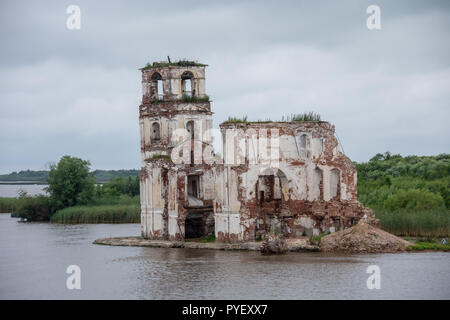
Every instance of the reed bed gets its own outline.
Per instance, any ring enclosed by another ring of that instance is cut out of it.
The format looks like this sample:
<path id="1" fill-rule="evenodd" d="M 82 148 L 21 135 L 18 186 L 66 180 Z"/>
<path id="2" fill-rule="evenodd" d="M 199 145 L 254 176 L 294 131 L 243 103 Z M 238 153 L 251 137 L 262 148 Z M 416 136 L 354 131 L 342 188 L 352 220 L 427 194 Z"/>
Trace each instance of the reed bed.
<path id="1" fill-rule="evenodd" d="M 12 213 L 17 209 L 19 205 L 20 199 L 16 198 L 14 198 L 0 197 L 0 213 Z"/>
<path id="2" fill-rule="evenodd" d="M 380 221 L 383 229 L 398 236 L 419 237 L 428 237 L 433 238 L 450 236 L 450 211 L 446 209 L 421 211 L 413 211 L 403 210 L 391 212 L 386 210 L 379 209 L 374 211 L 376 216 Z"/>
<path id="3" fill-rule="evenodd" d="M 130 204 L 126 205 L 106 205 L 84 206 L 76 206 L 67 208 L 60 210 L 53 214 L 50 220 L 53 223 L 71 224 L 98 223 L 140 223 L 140 206 L 135 204 Z"/>

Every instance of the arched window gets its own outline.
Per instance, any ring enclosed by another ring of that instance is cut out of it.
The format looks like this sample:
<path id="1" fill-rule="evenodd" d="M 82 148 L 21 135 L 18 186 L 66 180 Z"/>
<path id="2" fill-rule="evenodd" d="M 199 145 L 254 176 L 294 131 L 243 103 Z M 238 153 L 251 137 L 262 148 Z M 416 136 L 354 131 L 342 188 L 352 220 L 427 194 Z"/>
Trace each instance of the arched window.
<path id="1" fill-rule="evenodd" d="M 184 96 L 189 96 L 187 97 L 195 96 L 194 80 L 194 76 L 192 72 L 188 71 L 186 71 L 182 74 L 181 78 L 182 80 L 181 85 L 182 83 L 182 92 Z"/>
<path id="2" fill-rule="evenodd" d="M 188 138 L 189 136 L 192 141 L 194 138 L 194 121 L 191 120 L 186 123 L 186 129 L 188 133 Z"/>
<path id="3" fill-rule="evenodd" d="M 307 145 L 307 136 L 306 134 L 302 134 L 300 137 L 300 148 L 305 149 L 306 149 Z"/>
<path id="4" fill-rule="evenodd" d="M 315 168 L 317 169 L 314 169 L 313 179 L 312 198 L 316 200 L 322 200 L 323 198 L 323 171 L 319 168 Z"/>
<path id="5" fill-rule="evenodd" d="M 154 99 L 162 100 L 163 98 L 163 93 L 164 95 L 163 88 L 162 79 L 161 75 L 157 72 L 156 72 L 152 74 L 151 89 L 151 98 Z"/>
<path id="6" fill-rule="evenodd" d="M 158 122 L 154 122 L 152 125 L 151 132 L 151 141 L 159 141 L 160 139 L 160 126 Z"/>
<path id="7" fill-rule="evenodd" d="M 193 166 L 195 162 L 194 161 L 194 150 L 195 148 L 193 143 L 194 141 L 194 128 L 195 128 L 193 119 L 191 120 L 186 123 L 187 137 L 186 135 L 187 140 L 189 138 L 191 143 L 191 147 L 190 162 L 191 166 Z"/>
<path id="8" fill-rule="evenodd" d="M 310 141 L 310 136 L 306 133 L 297 133 L 296 137 L 295 138 L 297 144 L 299 155 L 301 159 L 305 159 L 309 158 L 311 154 Z"/>
<path id="9" fill-rule="evenodd" d="M 340 195 L 340 171 L 337 169 L 332 169 L 330 173 L 330 197 L 333 198 L 334 198 Z"/>

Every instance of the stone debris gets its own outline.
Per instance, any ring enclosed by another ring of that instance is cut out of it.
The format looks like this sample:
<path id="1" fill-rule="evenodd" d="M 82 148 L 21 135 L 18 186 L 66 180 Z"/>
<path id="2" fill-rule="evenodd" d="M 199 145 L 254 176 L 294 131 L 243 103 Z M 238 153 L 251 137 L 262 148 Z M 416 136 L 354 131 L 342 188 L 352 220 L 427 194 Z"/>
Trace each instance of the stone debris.
<path id="1" fill-rule="evenodd" d="M 320 247 L 321 251 L 328 252 L 363 253 L 389 253 L 405 251 L 408 246 L 412 245 L 412 243 L 373 226 L 362 221 L 361 221 L 353 227 L 322 237 Z"/>
<path id="2" fill-rule="evenodd" d="M 276 254 L 283 254 L 287 252 L 288 248 L 285 240 L 283 237 L 275 235 L 268 235 L 267 239 L 262 243 L 261 250 L 261 254 L 265 255 Z"/>

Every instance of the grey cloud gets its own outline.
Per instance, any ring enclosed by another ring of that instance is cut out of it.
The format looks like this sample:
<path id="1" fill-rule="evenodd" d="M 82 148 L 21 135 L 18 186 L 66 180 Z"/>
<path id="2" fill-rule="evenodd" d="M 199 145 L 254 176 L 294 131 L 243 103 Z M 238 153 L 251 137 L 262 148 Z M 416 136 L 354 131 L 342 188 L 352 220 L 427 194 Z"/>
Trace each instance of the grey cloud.
<path id="1" fill-rule="evenodd" d="M 450 130 L 448 126 L 450 93 L 450 44 L 448 39 L 450 5 L 447 1 L 374 1 L 381 7 L 382 30 L 370 31 L 365 27 L 366 9 L 373 1 L 192 1 L 138 1 L 131 3 L 124 1 L 76 1 L 82 11 L 82 28 L 78 32 L 65 29 L 65 9 L 71 2 L 4 1 L 0 5 L 0 38 L 2 45 L 0 56 L 0 149 L 2 153 L 0 172 L 29 168 L 41 168 L 49 161 L 55 161 L 64 154 L 78 155 L 91 160 L 95 168 L 135 168 L 139 166 L 139 134 L 137 124 L 137 109 L 141 95 L 139 67 L 149 61 L 166 59 L 166 57 L 195 59 L 209 64 L 207 71 L 207 90 L 213 100 L 214 122 L 216 126 L 230 115 L 247 115 L 252 119 L 280 119 L 282 115 L 312 110 L 321 113 L 323 118 L 333 122 L 347 154 L 356 161 L 368 160 L 373 154 L 388 150 L 405 154 L 432 154 L 448 152 Z"/>

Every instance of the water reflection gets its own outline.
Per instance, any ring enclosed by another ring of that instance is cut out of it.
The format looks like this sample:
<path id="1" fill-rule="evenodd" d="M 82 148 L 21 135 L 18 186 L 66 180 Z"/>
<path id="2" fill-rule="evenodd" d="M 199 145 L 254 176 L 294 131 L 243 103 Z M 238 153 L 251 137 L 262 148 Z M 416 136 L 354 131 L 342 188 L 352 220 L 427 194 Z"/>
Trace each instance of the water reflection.
<path id="1" fill-rule="evenodd" d="M 333 255 L 318 253 L 292 253 L 281 256 L 262 256 L 257 252 L 217 251 L 211 250 L 94 246 L 91 241 L 101 237 L 139 235 L 139 225 L 134 224 L 118 225 L 61 225 L 42 223 L 18 223 L 8 215 L 0 214 L 0 298 L 67 299 L 289 299 L 343 299 L 450 298 L 448 266 L 450 259 L 449 253 L 416 253 L 373 255 Z M 69 264 L 78 264 L 82 271 L 82 289 L 78 291 L 65 289 L 66 276 L 65 271 Z M 381 267 L 381 290 L 368 290 L 366 286 L 367 277 L 366 268 L 373 263 Z"/>

